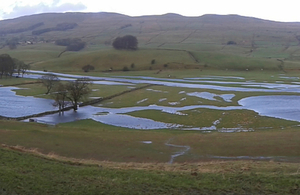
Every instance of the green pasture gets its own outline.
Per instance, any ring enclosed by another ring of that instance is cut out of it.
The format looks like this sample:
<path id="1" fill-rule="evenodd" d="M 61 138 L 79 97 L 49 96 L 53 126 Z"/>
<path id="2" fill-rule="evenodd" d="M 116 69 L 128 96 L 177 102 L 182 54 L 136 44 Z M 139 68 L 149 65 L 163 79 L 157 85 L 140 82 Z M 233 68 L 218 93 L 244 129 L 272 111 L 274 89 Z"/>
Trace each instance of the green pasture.
<path id="1" fill-rule="evenodd" d="M 171 155 L 181 150 L 181 148 L 166 146 L 167 142 L 177 145 L 184 145 L 192 147 L 187 153 L 175 159 L 175 162 L 187 162 L 211 160 L 211 156 L 221 156 L 234 158 L 240 156 L 256 157 L 261 156 L 267 157 L 282 158 L 289 161 L 299 161 L 299 131 L 298 127 L 288 127 L 283 129 L 279 128 L 255 130 L 254 132 L 226 133 L 219 133 L 215 132 L 207 133 L 203 133 L 200 131 L 185 131 L 173 129 L 169 130 L 134 130 L 106 125 L 90 120 L 79 121 L 53 126 L 39 124 L 8 121 L 1 121 L 0 136 L 0 143 L 8 145 L 19 145 L 29 149 L 34 148 L 45 154 L 54 154 L 71 158 L 101 160 L 117 162 L 169 162 Z M 152 144 L 146 144 L 142 141 L 152 141 Z M 167 115 L 166 120 L 170 120 Z"/>
<path id="2" fill-rule="evenodd" d="M 110 168 L 100 163 L 93 165 L 84 165 L 80 163 L 76 163 L 54 160 L 38 156 L 1 148 L 0 151 L 0 194 L 21 194 L 25 195 L 46 194 L 56 195 L 61 194 L 161 194 L 233 194 L 245 194 L 249 193 L 256 194 L 299 194 L 299 175 L 297 171 L 299 164 L 255 163 L 250 164 L 243 162 L 241 163 L 237 162 L 206 164 L 168 166 L 163 164 L 151 165 L 153 170 L 141 169 L 137 165 L 129 166 L 125 169 L 115 168 Z M 177 171 L 164 171 L 165 168 L 179 170 Z"/>

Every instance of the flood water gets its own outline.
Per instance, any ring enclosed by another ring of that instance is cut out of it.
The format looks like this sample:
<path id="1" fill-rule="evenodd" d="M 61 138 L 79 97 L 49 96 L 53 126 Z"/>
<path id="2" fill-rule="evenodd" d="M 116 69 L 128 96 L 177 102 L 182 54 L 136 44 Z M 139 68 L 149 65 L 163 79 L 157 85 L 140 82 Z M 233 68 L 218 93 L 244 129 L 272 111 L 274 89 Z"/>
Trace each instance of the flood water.
<path id="1" fill-rule="evenodd" d="M 215 123 L 207 127 L 203 127 L 185 126 L 181 124 L 171 124 L 144 118 L 130 116 L 129 113 L 136 111 L 149 110 L 156 110 L 167 113 L 177 115 L 185 115 L 181 112 L 185 111 L 202 108 L 220 110 L 238 110 L 243 109 L 252 110 L 263 116 L 267 116 L 300 122 L 300 108 L 295 105 L 300 105 L 300 94 L 298 95 L 272 95 L 256 96 L 244 98 L 238 101 L 239 106 L 231 106 L 221 107 L 209 105 L 192 105 L 179 107 L 180 102 L 169 102 L 169 106 L 147 105 L 149 106 L 137 106 L 122 108 L 110 108 L 90 106 L 82 107 L 75 113 L 71 110 L 64 113 L 64 115 L 54 114 L 36 118 L 38 122 L 50 124 L 55 124 L 75 121 L 85 119 L 91 119 L 106 124 L 121 127 L 136 129 L 173 129 L 192 130 L 213 131 L 217 130 L 227 132 L 235 131 L 233 129 L 217 129 Z M 230 103 L 235 96 L 234 92 L 271 92 L 289 92 L 300 93 L 300 86 L 297 82 L 293 84 L 271 83 L 257 83 L 254 81 L 246 81 L 241 77 L 210 77 L 205 78 L 196 78 L 172 79 L 145 77 L 87 77 L 94 80 L 93 84 L 112 85 L 127 85 L 131 88 L 140 83 L 154 84 L 158 84 L 171 87 L 180 87 L 196 89 L 198 88 L 205 89 L 215 89 L 221 92 L 218 94 L 207 92 L 197 92 L 187 93 L 183 90 L 179 93 L 214 101 L 223 100 Z M 56 110 L 52 105 L 52 100 L 40 98 L 17 96 L 13 90 L 19 89 L 12 87 L 0 87 L 0 115 L 8 117 L 17 117 L 41 113 L 47 111 Z M 62 80 L 73 80 L 77 78 L 82 78 L 82 76 L 56 73 Z M 39 79 L 41 75 L 50 72 L 31 71 L 36 74 L 25 75 L 24 77 Z M 146 89 L 154 93 L 166 93 L 168 92 L 149 89 Z M 148 98 L 139 101 L 137 104 L 148 101 Z M 159 102 L 167 101 L 167 98 L 161 98 Z M 234 87 L 225 85 L 233 84 L 237 85 Z M 233 82 L 227 79 L 239 80 Z M 183 101 L 187 98 L 183 98 L 179 101 Z M 225 92 L 230 90 L 230 94 Z M 241 132 L 241 129 L 236 130 Z"/>

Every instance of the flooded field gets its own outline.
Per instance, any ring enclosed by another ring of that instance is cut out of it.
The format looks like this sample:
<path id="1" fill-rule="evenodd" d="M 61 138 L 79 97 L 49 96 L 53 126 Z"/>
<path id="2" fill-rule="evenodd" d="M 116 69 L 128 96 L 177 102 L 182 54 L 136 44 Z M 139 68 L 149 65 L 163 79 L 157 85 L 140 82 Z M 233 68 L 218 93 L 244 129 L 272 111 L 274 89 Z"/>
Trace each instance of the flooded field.
<path id="1" fill-rule="evenodd" d="M 253 128 L 238 126 L 227 127 L 220 125 L 222 118 L 216 118 L 210 122 L 206 122 L 204 126 L 196 126 L 192 124 L 169 123 L 163 118 L 156 120 L 149 118 L 134 116 L 130 113 L 145 111 L 158 111 L 161 113 L 167 113 L 171 115 L 189 116 L 188 111 L 197 111 L 201 112 L 201 109 L 224 111 L 251 110 L 262 116 L 272 117 L 292 121 L 300 122 L 300 108 L 296 106 L 300 104 L 300 84 L 293 82 L 299 78 L 293 78 L 291 83 L 276 83 L 248 81 L 241 77 L 234 77 L 208 76 L 196 78 L 186 78 L 182 79 L 166 78 L 160 78 L 136 76 L 118 77 L 91 77 L 85 77 L 93 80 L 93 92 L 98 92 L 97 85 L 103 85 L 108 86 L 115 85 L 126 86 L 133 89 L 138 84 L 154 84 L 160 87 L 152 88 L 148 88 L 141 91 L 137 97 L 131 97 L 131 100 L 141 97 L 140 99 L 136 99 L 135 103 L 121 105 L 123 103 L 115 104 L 114 99 L 108 102 L 93 106 L 88 106 L 80 108 L 77 112 L 69 111 L 65 112 L 64 115 L 54 114 L 34 119 L 42 123 L 55 124 L 69 122 L 86 119 L 91 119 L 105 124 L 122 127 L 136 129 L 173 129 L 190 130 L 213 131 L 227 132 L 246 131 L 251 131 Z M 16 117 L 39 113 L 56 109 L 52 105 L 53 100 L 31 97 L 17 96 L 13 90 L 20 90 L 20 89 L 9 87 L 0 87 L 0 115 L 7 117 Z M 53 73 L 60 77 L 61 80 L 72 80 L 83 77 L 79 75 Z M 36 79 L 47 73 L 40 71 L 31 71 L 31 73 L 24 77 Z M 125 98 L 117 101 L 127 102 L 128 97 L 123 97 Z M 246 92 L 247 96 L 239 99 L 237 98 Z M 98 98 L 100 97 L 94 96 L 90 98 Z"/>

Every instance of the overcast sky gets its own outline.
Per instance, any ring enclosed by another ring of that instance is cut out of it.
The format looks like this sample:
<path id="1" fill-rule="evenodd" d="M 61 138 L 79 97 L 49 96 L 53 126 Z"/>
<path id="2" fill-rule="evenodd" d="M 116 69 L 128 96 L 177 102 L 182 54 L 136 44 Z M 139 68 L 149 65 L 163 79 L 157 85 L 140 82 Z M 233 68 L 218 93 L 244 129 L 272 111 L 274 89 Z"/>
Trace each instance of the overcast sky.
<path id="1" fill-rule="evenodd" d="M 206 14 L 219 14 L 223 15 L 230 14 L 236 14 L 244 16 L 251 16 L 264 19 L 287 22 L 300 22 L 300 0 L 286 0 L 282 1 L 270 0 L 250 0 L 248 1 L 238 0 L 169 0 L 102 0 L 1 0 L 0 15 L 0 20 L 14 18 L 26 15 L 49 12 L 114 12 L 124 14 L 131 16 L 150 15 L 158 15 L 168 13 L 177 13 L 186 16 L 200 16 Z"/>

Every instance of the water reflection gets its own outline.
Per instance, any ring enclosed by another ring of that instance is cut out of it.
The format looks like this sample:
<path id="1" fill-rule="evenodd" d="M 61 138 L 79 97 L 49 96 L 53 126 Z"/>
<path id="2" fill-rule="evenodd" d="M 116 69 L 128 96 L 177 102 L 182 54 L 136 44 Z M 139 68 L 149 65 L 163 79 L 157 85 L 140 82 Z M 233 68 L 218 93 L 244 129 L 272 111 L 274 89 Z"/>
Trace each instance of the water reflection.
<path id="1" fill-rule="evenodd" d="M 180 115 L 186 115 L 182 111 L 205 108 L 205 109 L 224 110 L 238 110 L 243 109 L 252 110 L 263 116 L 267 116 L 300 122 L 300 108 L 296 105 L 300 105 L 300 96 L 294 95 L 269 95 L 267 96 L 258 96 L 245 98 L 238 101 L 239 106 L 231 106 L 221 107 L 209 105 L 192 105 L 179 107 L 151 105 L 145 106 L 138 106 L 122 108 L 111 108 L 88 106 L 80 108 L 76 113 L 71 110 L 64 113 L 64 115 L 54 114 L 36 118 L 37 122 L 52 124 L 62 123 L 85 119 L 91 119 L 105 124 L 136 129 L 158 129 L 173 128 L 187 130 L 216 131 L 228 132 L 235 131 L 248 131 L 252 129 L 218 129 L 216 124 L 206 127 L 198 127 L 184 126 L 180 124 L 171 124 L 144 118 L 130 116 L 129 113 L 137 111 L 150 110 L 155 110 L 171 114 Z M 283 92 L 300 92 L 300 88 L 298 83 L 290 84 L 269 83 L 241 82 L 233 82 L 240 85 L 249 87 L 237 87 L 201 84 L 196 82 L 202 82 L 200 78 L 182 79 L 158 79 L 150 77 L 111 78 L 109 77 L 89 77 L 90 79 L 99 80 L 93 83 L 109 85 L 133 85 L 139 83 L 148 83 L 157 84 L 174 87 L 201 88 L 205 88 L 214 89 L 222 91 L 244 91 Z M 19 88 L 11 87 L 0 87 L 0 115 L 8 117 L 18 117 L 41 113 L 47 111 L 55 110 L 52 104 L 53 100 L 31 97 L 17 96 L 13 90 Z M 187 93 L 181 90 L 180 94 L 184 93 L 190 96 L 194 96 L 210 100 L 217 100 L 215 97 L 221 98 L 228 103 L 236 94 L 217 94 L 206 92 L 201 92 Z M 81 75 L 55 74 L 67 80 L 72 80 L 83 77 Z M 48 74 L 48 72 L 33 71 L 31 72 L 42 74 Z M 26 75 L 32 78 L 39 78 L 39 75 Z M 161 98 L 158 102 L 166 101 L 168 98 Z M 144 99 L 136 103 L 142 103 L 149 99 Z M 180 104 L 180 102 L 169 102 L 169 104 Z M 147 89 L 156 92 L 163 92 L 157 90 Z M 188 83 L 188 80 L 192 81 L 194 83 Z M 235 78 L 241 80 L 244 78 Z M 225 80 L 222 84 L 226 84 Z"/>
<path id="2" fill-rule="evenodd" d="M 20 117 L 35 114 L 42 113 L 42 112 L 55 110 L 55 109 L 52 105 L 52 100 L 40 98 L 31 97 L 27 97 L 16 95 L 16 92 L 11 90 L 16 90 L 20 88 L 14 87 L 0 87 L 0 114 L 1 116 L 10 117 Z"/>
<path id="3" fill-rule="evenodd" d="M 234 79 L 238 79 L 242 80 L 244 78 L 236 77 L 203 77 L 203 79 L 206 78 L 206 81 L 199 78 L 195 78 L 189 79 L 187 78 L 183 79 L 161 78 L 150 77 L 134 76 L 108 77 L 98 77 L 92 76 L 74 75 L 66 74 L 49 72 L 37 71 L 28 71 L 31 73 L 36 73 L 34 74 L 24 75 L 24 77 L 29 78 L 40 78 L 42 74 L 47 74 L 51 73 L 57 75 L 63 80 L 65 79 L 70 80 L 76 79 L 84 77 L 94 80 L 110 81 L 115 82 L 115 84 L 142 84 L 154 84 L 166 86 L 171 87 L 192 88 L 197 89 L 210 89 L 222 91 L 227 91 L 250 92 L 295 92 L 300 93 L 300 86 L 297 84 L 289 84 L 267 83 L 258 83 L 254 81 L 236 82 L 226 81 L 227 78 Z M 208 79 L 218 79 L 225 79 L 225 81 L 213 81 Z M 225 85 L 236 85 L 235 87 Z"/>

